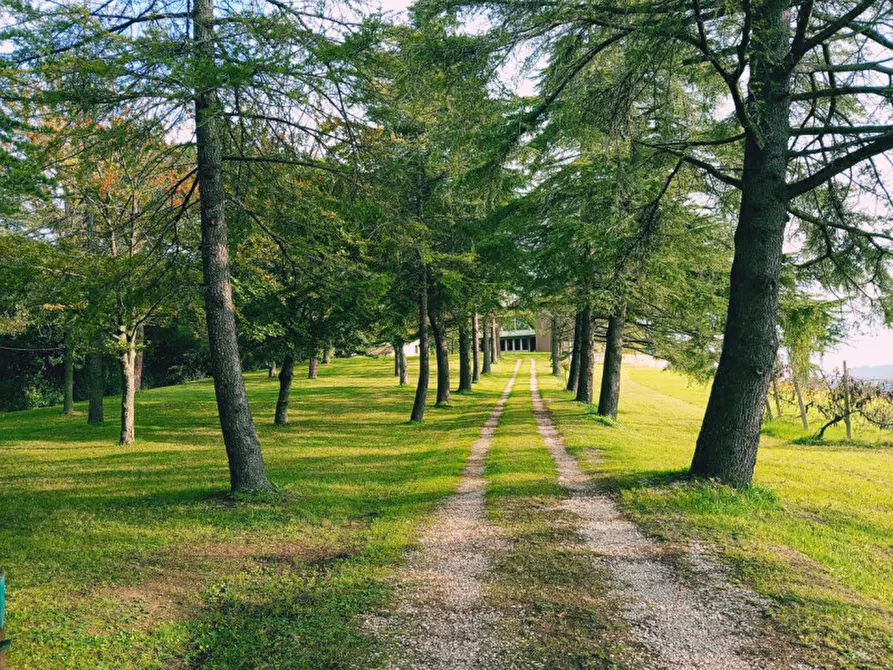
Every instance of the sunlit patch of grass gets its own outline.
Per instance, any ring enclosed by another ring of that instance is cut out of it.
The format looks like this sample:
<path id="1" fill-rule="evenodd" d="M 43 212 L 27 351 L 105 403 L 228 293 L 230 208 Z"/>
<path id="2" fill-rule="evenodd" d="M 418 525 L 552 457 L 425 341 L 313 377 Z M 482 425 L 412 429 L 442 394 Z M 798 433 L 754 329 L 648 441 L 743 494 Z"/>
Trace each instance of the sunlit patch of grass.
<path id="1" fill-rule="evenodd" d="M 825 667 L 890 668 L 893 662 L 893 449 L 882 448 L 891 436 L 862 425 L 855 431 L 860 443 L 843 443 L 843 427 L 830 428 L 823 442 L 806 439 L 816 431 L 804 431 L 792 407 L 764 429 L 753 489 L 738 491 L 709 482 L 691 481 L 686 477 L 709 390 L 675 374 L 647 368 L 625 368 L 618 425 L 611 429 L 593 423 L 587 409 L 573 402 L 557 380 L 542 378 L 541 386 L 567 444 L 589 471 L 598 472 L 627 511 L 650 532 L 670 541 L 696 540 L 712 545 L 733 568 L 737 577 L 776 604 L 770 615 L 780 628 L 802 644 L 809 658 Z M 587 458 L 588 450 L 596 450 L 600 461 Z"/>
<path id="2" fill-rule="evenodd" d="M 289 427 L 272 425 L 278 385 L 264 373 L 247 374 L 247 386 L 270 477 L 280 493 L 236 501 L 227 495 L 228 471 L 216 416 L 213 385 L 206 381 L 143 392 L 137 399 L 137 444 L 126 448 L 117 447 L 118 399 L 107 398 L 105 426 L 87 426 L 84 416 L 61 416 L 57 407 L 0 415 L 0 567 L 9 577 L 8 634 L 15 640 L 8 659 L 14 668 L 156 668 L 189 666 L 213 668 L 327 668 L 362 667 L 371 643 L 358 627 L 358 617 L 378 607 L 388 595 L 389 575 L 435 505 L 454 490 L 470 447 L 512 370 L 503 362 L 469 394 L 455 396 L 451 407 L 433 411 L 433 384 L 424 425 L 407 424 L 415 387 L 397 385 L 391 360 L 356 358 L 321 366 L 318 380 L 295 379 Z"/>

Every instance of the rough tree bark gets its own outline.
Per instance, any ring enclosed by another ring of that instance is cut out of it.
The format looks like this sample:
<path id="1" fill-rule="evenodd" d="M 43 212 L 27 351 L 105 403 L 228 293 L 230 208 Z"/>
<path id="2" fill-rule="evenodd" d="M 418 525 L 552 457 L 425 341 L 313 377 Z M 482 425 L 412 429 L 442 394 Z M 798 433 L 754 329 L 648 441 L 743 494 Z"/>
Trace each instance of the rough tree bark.
<path id="1" fill-rule="evenodd" d="M 550 328 L 550 340 L 551 358 L 552 374 L 556 376 L 561 375 L 560 354 L 560 344 L 559 321 L 557 316 L 553 315 L 551 319 Z"/>
<path id="2" fill-rule="evenodd" d="M 491 344 L 492 329 L 490 326 L 490 322 L 489 318 L 485 316 L 483 320 L 483 326 L 482 349 L 483 357 L 482 374 L 490 374 L 491 370 L 492 361 L 491 357 L 492 353 Z"/>
<path id="3" fill-rule="evenodd" d="M 473 328 L 472 339 L 473 368 L 472 373 L 472 382 L 476 383 L 480 381 L 480 336 L 479 315 L 475 312 L 473 316 L 472 327 Z"/>
<path id="4" fill-rule="evenodd" d="M 88 383 L 88 424 L 96 425 L 104 423 L 104 409 L 103 405 L 104 391 L 104 360 L 101 352 L 102 338 L 97 336 L 91 340 L 91 350 L 87 357 L 86 364 Z"/>
<path id="5" fill-rule="evenodd" d="M 64 376 L 64 387 L 63 414 L 69 415 L 74 413 L 73 401 L 74 375 L 74 348 L 73 339 L 69 334 L 65 341 L 64 366 L 65 373 Z"/>
<path id="6" fill-rule="evenodd" d="M 421 267 L 421 276 L 418 303 L 419 347 L 419 373 L 415 397 L 410 420 L 412 422 L 419 422 L 423 420 L 428 389 L 430 371 L 429 366 L 429 345 L 427 327 L 428 315 L 427 268 L 424 262 Z"/>
<path id="7" fill-rule="evenodd" d="M 616 419 L 619 405 L 623 340 L 623 333 L 626 321 L 627 308 L 624 302 L 609 319 L 606 337 L 606 343 L 598 408 L 599 415 Z"/>
<path id="8" fill-rule="evenodd" d="M 468 328 L 467 318 L 463 318 L 458 330 L 459 346 L 459 381 L 458 392 L 467 392 L 472 390 L 471 359 L 471 340 Z"/>
<path id="9" fill-rule="evenodd" d="M 442 406 L 450 402 L 450 385 L 449 352 L 446 328 L 443 319 L 431 313 L 429 319 L 435 343 L 437 378 L 436 407 Z"/>
<path id="10" fill-rule="evenodd" d="M 776 351 L 776 329 L 779 275 L 782 263 L 788 200 L 786 177 L 788 162 L 790 80 L 784 61 L 789 50 L 788 3 L 783 0 L 767 0 L 752 5 L 754 50 L 751 60 L 750 92 L 745 105 L 753 126 L 746 132 L 739 217 L 734 242 L 735 250 L 731 276 L 729 301 L 723 347 L 691 467 L 692 474 L 718 479 L 733 486 L 744 487 L 751 483 L 757 455 L 764 406 Z"/>
<path id="11" fill-rule="evenodd" d="M 225 212 L 226 195 L 224 190 L 218 96 L 212 82 L 203 82 L 197 87 L 195 99 L 197 154 L 197 172 L 199 188 L 204 299 L 209 340 L 210 356 L 219 416 L 228 460 L 232 492 L 249 492 L 273 488 L 267 478 L 259 441 L 247 398 L 238 346 L 229 263 L 228 234 Z M 216 58 L 213 0 L 195 0 L 193 10 L 195 53 L 205 68 L 212 69 Z"/>
<path id="12" fill-rule="evenodd" d="M 580 353 L 582 330 L 581 326 L 582 322 L 582 312 L 578 311 L 575 315 L 575 319 L 570 368 L 566 388 L 567 391 L 576 392 L 579 378 L 580 357 Z"/>
<path id="13" fill-rule="evenodd" d="M 119 445 L 132 445 L 135 438 L 135 376 L 136 350 L 135 333 L 130 333 L 122 324 L 118 335 L 122 377 L 120 430 Z"/>
<path id="14" fill-rule="evenodd" d="M 587 306 L 581 313 L 580 360 L 578 371 L 577 391 L 575 400 L 585 404 L 592 404 L 593 396 L 593 376 L 594 366 L 592 317 L 591 308 Z"/>
<path id="15" fill-rule="evenodd" d="M 283 426 L 289 424 L 289 409 L 291 388 L 293 379 L 294 369 L 294 357 L 288 354 L 283 360 L 281 369 L 278 374 L 279 384 L 279 391 L 274 418 L 274 424 Z"/>

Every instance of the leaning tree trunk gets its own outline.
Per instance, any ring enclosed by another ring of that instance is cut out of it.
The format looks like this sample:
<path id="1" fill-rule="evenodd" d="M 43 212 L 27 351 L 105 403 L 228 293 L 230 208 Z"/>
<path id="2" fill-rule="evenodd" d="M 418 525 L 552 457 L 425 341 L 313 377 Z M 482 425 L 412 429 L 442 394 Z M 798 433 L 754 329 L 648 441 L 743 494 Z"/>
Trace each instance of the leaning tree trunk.
<path id="1" fill-rule="evenodd" d="M 558 324 L 558 318 L 553 315 L 551 319 L 551 326 L 550 339 L 552 374 L 556 376 L 560 375 L 561 371 L 560 360 L 560 338 Z"/>
<path id="2" fill-rule="evenodd" d="M 792 365 L 792 379 L 793 385 L 797 399 L 802 424 L 804 429 L 809 430 L 809 423 L 806 409 L 798 379 L 797 372 Z"/>
<path id="3" fill-rule="evenodd" d="M 137 329 L 136 340 L 136 344 L 140 345 L 136 352 L 136 356 L 134 368 L 134 384 L 135 392 L 139 393 L 142 389 L 143 368 L 145 336 L 145 328 L 143 324 L 140 324 Z"/>
<path id="4" fill-rule="evenodd" d="M 135 410 L 136 374 L 135 370 L 136 360 L 136 350 L 135 333 L 128 333 L 126 327 L 122 326 L 118 337 L 119 341 L 122 379 L 120 431 L 119 445 L 132 445 L 135 438 Z"/>
<path id="5" fill-rule="evenodd" d="M 490 374 L 491 370 L 492 360 L 491 356 L 492 354 L 491 343 L 492 329 L 490 326 L 490 321 L 488 317 L 484 317 L 482 344 L 483 361 L 482 370 L 482 374 Z"/>
<path id="6" fill-rule="evenodd" d="M 573 339 L 570 368 L 566 388 L 567 391 L 576 392 L 579 378 L 579 374 L 580 360 L 582 312 L 578 311 L 575 315 L 575 319 Z"/>
<path id="7" fill-rule="evenodd" d="M 91 341 L 91 350 L 87 357 L 86 368 L 88 383 L 88 424 L 96 425 L 104 423 L 104 409 L 103 405 L 105 373 L 103 356 L 101 352 L 102 341 L 100 337 L 94 337 Z"/>
<path id="8" fill-rule="evenodd" d="M 480 338 L 479 315 L 475 312 L 473 316 L 472 325 L 472 349 L 473 359 L 472 382 L 476 383 L 480 381 Z"/>
<path id="9" fill-rule="evenodd" d="M 593 374 L 594 368 L 592 320 L 591 307 L 587 306 L 581 313 L 580 343 L 577 391 L 575 400 L 587 404 L 592 404 L 593 396 Z"/>
<path id="10" fill-rule="evenodd" d="M 776 352 L 776 326 L 779 276 L 782 263 L 788 200 L 786 177 L 788 159 L 790 84 L 783 62 L 788 49 L 787 3 L 782 0 L 768 0 L 754 5 L 754 55 L 751 62 L 750 94 L 746 106 L 755 126 L 746 133 L 742 179 L 742 191 L 723 347 L 691 467 L 692 474 L 715 478 L 730 485 L 744 487 L 751 483 L 757 455 L 763 412 Z"/>
<path id="11" fill-rule="evenodd" d="M 459 392 L 467 392 L 472 390 L 471 359 L 471 341 L 467 323 L 467 318 L 463 318 L 458 332 L 459 344 L 459 353 L 460 357 L 459 364 Z"/>
<path id="12" fill-rule="evenodd" d="M 294 369 L 294 356 L 288 355 L 283 358 L 281 369 L 278 374 L 279 384 L 279 393 L 275 410 L 274 420 L 274 424 L 283 426 L 289 424 L 289 409 L 291 388 L 293 379 Z"/>
<path id="13" fill-rule="evenodd" d="M 238 345 L 229 264 L 228 233 L 225 215 L 226 194 L 224 189 L 218 95 L 211 82 L 198 82 L 195 98 L 196 136 L 201 228 L 201 246 L 205 305 L 211 364 L 218 410 L 228 461 L 232 492 L 247 492 L 273 488 L 267 478 L 259 440 L 250 410 L 243 377 Z M 193 10 L 195 51 L 201 66 L 213 71 L 216 55 L 213 7 L 213 0 L 195 0 Z"/>
<path id="14" fill-rule="evenodd" d="M 66 337 L 64 359 L 64 396 L 62 413 L 69 415 L 74 413 L 73 401 L 74 377 L 74 350 L 73 339 L 70 335 Z"/>
<path id="15" fill-rule="evenodd" d="M 407 357 L 405 351 L 402 346 L 401 347 L 398 353 L 399 359 L 399 385 L 402 386 L 408 384 L 408 372 Z"/>
<path id="16" fill-rule="evenodd" d="M 616 419 L 619 405 L 623 338 L 623 332 L 626 320 L 626 305 L 624 304 L 609 318 L 606 339 L 606 344 L 598 408 L 599 415 Z"/>
<path id="17" fill-rule="evenodd" d="M 436 406 L 442 406 L 449 403 L 450 399 L 450 386 L 449 353 L 446 328 L 443 319 L 436 317 L 433 314 L 429 314 L 429 321 L 430 321 L 435 342 L 437 378 Z"/>
<path id="18" fill-rule="evenodd" d="M 318 352 L 314 352 L 310 357 L 309 361 L 308 372 L 308 379 L 316 379 L 318 376 L 319 354 Z"/>
<path id="19" fill-rule="evenodd" d="M 419 345 L 419 373 L 416 392 L 410 420 L 412 422 L 419 422 L 423 420 L 428 389 L 430 371 L 429 366 L 429 345 L 427 328 L 428 314 L 427 275 L 427 267 L 422 263 L 418 303 Z"/>

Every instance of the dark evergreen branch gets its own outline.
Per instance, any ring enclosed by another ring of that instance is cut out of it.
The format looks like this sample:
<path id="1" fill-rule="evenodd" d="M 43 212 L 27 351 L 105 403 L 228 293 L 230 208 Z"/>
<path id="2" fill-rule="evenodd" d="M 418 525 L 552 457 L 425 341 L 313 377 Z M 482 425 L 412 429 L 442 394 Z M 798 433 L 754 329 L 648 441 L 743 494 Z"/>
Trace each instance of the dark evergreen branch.
<path id="1" fill-rule="evenodd" d="M 893 132 L 891 134 L 879 137 L 861 148 L 831 161 L 824 167 L 811 175 L 789 185 L 788 190 L 789 197 L 794 198 L 809 191 L 859 163 L 876 155 L 893 149 Z"/>

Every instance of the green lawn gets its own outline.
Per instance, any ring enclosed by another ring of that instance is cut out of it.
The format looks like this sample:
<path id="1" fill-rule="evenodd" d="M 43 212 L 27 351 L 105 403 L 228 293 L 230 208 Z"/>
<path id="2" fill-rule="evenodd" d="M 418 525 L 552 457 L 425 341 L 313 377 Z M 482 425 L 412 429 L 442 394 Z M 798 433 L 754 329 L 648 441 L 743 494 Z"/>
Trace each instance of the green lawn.
<path id="1" fill-rule="evenodd" d="M 715 546 L 734 569 L 737 577 L 776 603 L 772 613 L 777 625 L 809 649 L 809 657 L 826 667 L 893 668 L 893 449 L 879 445 L 839 446 L 843 428 L 828 430 L 828 446 L 806 446 L 792 442 L 806 435 L 788 407 L 786 418 L 767 426 L 761 444 L 753 490 L 741 493 L 706 483 L 694 484 L 684 481 L 709 389 L 675 374 L 642 367 L 628 367 L 624 370 L 620 411 L 616 428 L 602 425 L 563 390 L 561 380 L 541 376 L 541 386 L 569 447 L 591 471 L 598 471 L 615 490 L 624 507 L 652 533 L 672 542 L 695 539 Z M 603 461 L 599 465 L 585 458 L 588 449 L 598 449 Z M 882 437 L 860 425 L 856 435 Z"/>
<path id="2" fill-rule="evenodd" d="M 248 374 L 248 388 L 270 476 L 283 493 L 270 499 L 234 504 L 226 495 L 228 472 L 216 418 L 212 383 L 202 382 L 143 392 L 137 402 L 137 444 L 129 449 L 116 446 L 117 399 L 107 398 L 105 427 L 87 427 L 84 415 L 61 416 L 58 408 L 0 415 L 0 566 L 9 576 L 8 631 L 14 642 L 8 659 L 12 668 L 148 668 L 159 667 L 343 668 L 368 654 L 369 641 L 360 634 L 354 615 L 370 611 L 386 596 L 386 578 L 432 505 L 453 491 L 468 450 L 512 370 L 499 363 L 472 395 L 455 395 L 450 409 L 428 409 L 424 425 L 407 425 L 414 387 L 397 388 L 392 360 L 351 359 L 322 366 L 318 380 L 296 379 L 291 410 L 292 424 L 282 429 L 271 425 L 278 384 L 264 373 Z"/>
<path id="3" fill-rule="evenodd" d="M 453 491 L 470 446 L 513 370 L 515 360 L 507 359 L 469 395 L 454 395 L 451 408 L 429 409 L 423 426 L 406 424 L 414 388 L 397 388 L 390 360 L 359 358 L 322 365 L 319 380 L 296 379 L 290 427 L 271 425 L 277 385 L 263 373 L 248 374 L 248 387 L 271 479 L 283 489 L 279 495 L 235 504 L 226 494 L 228 475 L 209 381 L 144 392 L 137 402 L 137 445 L 127 449 L 116 446 L 117 399 L 108 398 L 106 427 L 87 427 L 84 414 L 66 418 L 55 408 L 0 415 L 0 567 L 8 574 L 11 668 L 362 668 L 373 643 L 360 632 L 360 617 L 388 601 L 388 580 L 435 504 Z M 538 354 L 541 389 L 570 448 L 613 488 L 625 509 L 669 546 L 696 539 L 714 547 L 739 578 L 771 599 L 774 624 L 803 644 L 811 657 L 827 667 L 891 668 L 893 663 L 893 451 L 886 447 L 806 446 L 792 443 L 803 435 L 791 418 L 766 428 L 754 489 L 746 492 L 684 481 L 707 391 L 674 374 L 643 368 L 626 368 L 618 426 L 604 426 L 562 390 L 562 381 L 547 374 L 546 356 Z M 611 605 L 608 576 L 591 570 L 568 518 L 554 508 L 563 495 L 529 408 L 528 364 L 524 364 L 487 464 L 489 514 L 511 542 L 511 550 L 498 558 L 490 594 L 497 603 L 523 614 L 518 623 L 532 635 L 530 653 L 552 667 L 609 667 L 625 657 L 628 641 Z M 594 447 L 603 455 L 600 465 L 587 458 Z"/>

